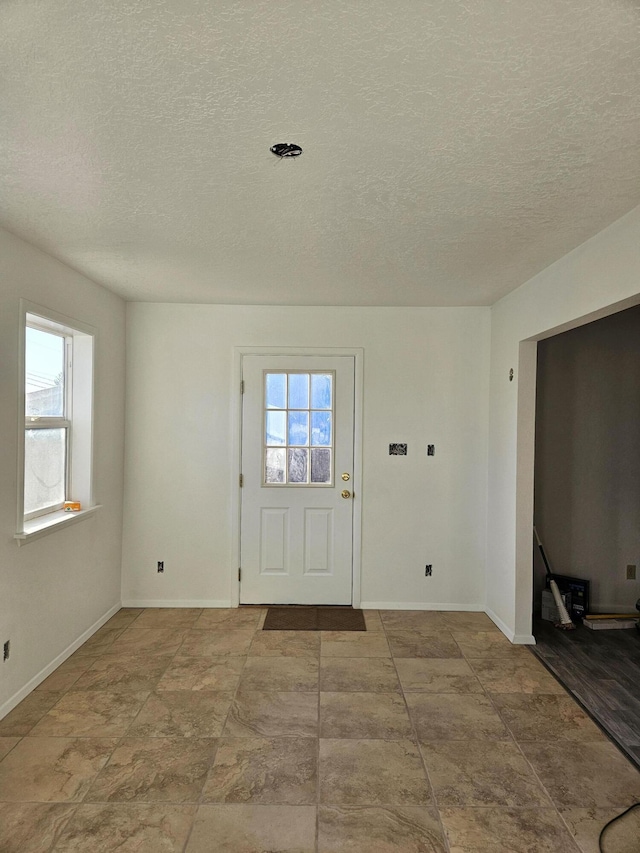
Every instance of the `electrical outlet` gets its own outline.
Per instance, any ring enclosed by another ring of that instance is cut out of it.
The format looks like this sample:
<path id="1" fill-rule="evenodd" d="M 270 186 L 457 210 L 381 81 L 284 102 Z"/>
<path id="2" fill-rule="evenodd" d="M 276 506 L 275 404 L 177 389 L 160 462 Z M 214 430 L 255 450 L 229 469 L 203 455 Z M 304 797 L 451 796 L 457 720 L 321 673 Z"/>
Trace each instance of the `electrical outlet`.
<path id="1" fill-rule="evenodd" d="M 164 573 L 164 561 L 158 561 L 157 564 L 157 572 L 160 573 Z"/>
<path id="2" fill-rule="evenodd" d="M 3 647 L 3 661 L 5 661 L 9 659 L 10 653 L 10 640 L 8 640 L 4 642 Z"/>
<path id="3" fill-rule="evenodd" d="M 636 580 L 636 565 L 628 564 L 626 568 L 626 578 L 629 580 Z"/>
<path id="4" fill-rule="evenodd" d="M 427 564 L 425 567 L 425 577 L 429 577 L 432 576 L 432 568 L 433 570 L 432 564 Z"/>
<path id="5" fill-rule="evenodd" d="M 427 445 L 427 456 L 435 456 L 435 445 L 431 444 Z"/>

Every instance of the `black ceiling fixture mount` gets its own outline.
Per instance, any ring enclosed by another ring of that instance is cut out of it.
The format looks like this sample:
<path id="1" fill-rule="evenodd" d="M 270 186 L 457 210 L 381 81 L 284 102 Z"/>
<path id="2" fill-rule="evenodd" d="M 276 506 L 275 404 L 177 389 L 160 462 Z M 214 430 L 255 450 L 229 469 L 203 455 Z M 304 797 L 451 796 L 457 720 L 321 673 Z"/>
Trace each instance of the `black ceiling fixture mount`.
<path id="1" fill-rule="evenodd" d="M 296 157 L 302 155 L 302 149 L 299 145 L 291 143 L 277 143 L 270 147 L 271 153 L 280 158 L 289 157 Z"/>

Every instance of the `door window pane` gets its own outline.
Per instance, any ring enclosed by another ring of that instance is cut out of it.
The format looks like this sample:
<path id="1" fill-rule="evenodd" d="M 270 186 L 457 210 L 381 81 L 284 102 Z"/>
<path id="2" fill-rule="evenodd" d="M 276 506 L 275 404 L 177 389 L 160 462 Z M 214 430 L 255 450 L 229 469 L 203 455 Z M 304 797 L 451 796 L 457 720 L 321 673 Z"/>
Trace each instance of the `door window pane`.
<path id="1" fill-rule="evenodd" d="M 288 443 L 291 445 L 309 445 L 309 412 L 294 411 L 289 413 L 289 432 Z"/>
<path id="2" fill-rule="evenodd" d="M 25 477 L 24 514 L 30 513 L 63 503 L 65 499 L 66 457 L 66 428 L 58 429 L 25 429 Z"/>
<path id="3" fill-rule="evenodd" d="M 306 483 L 308 478 L 308 450 L 305 448 L 289 448 L 288 467 L 288 479 L 290 483 Z"/>
<path id="4" fill-rule="evenodd" d="M 266 406 L 269 410 L 273 408 L 280 409 L 286 409 L 286 374 L 280 373 L 266 374 Z"/>
<path id="5" fill-rule="evenodd" d="M 286 411 L 267 411 L 266 416 L 266 444 L 270 446 L 286 445 Z"/>
<path id="6" fill-rule="evenodd" d="M 271 484 L 285 483 L 285 458 L 286 450 L 283 448 L 270 448 L 266 450 L 265 471 L 265 482 Z"/>
<path id="7" fill-rule="evenodd" d="M 331 450 L 324 448 L 313 448 L 311 451 L 311 483 L 330 483 L 331 479 Z"/>
<path id="8" fill-rule="evenodd" d="M 332 409 L 332 375 L 316 374 L 311 374 L 311 408 L 316 409 Z"/>
<path id="9" fill-rule="evenodd" d="M 26 332 L 25 375 L 25 414 L 29 417 L 64 417 L 64 355 L 65 341 L 63 336 L 27 327 Z"/>
<path id="10" fill-rule="evenodd" d="M 289 374 L 289 408 L 296 409 L 307 409 L 309 406 L 309 374 Z"/>
<path id="11" fill-rule="evenodd" d="M 320 411 L 322 412 L 311 412 L 311 444 L 318 446 L 331 446 L 331 412 Z"/>

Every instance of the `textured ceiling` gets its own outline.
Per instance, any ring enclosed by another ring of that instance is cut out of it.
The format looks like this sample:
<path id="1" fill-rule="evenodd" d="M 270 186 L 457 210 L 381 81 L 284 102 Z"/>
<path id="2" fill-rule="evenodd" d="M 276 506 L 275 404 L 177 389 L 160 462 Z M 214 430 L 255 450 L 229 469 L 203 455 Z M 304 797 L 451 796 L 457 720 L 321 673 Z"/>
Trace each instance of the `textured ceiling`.
<path id="1" fill-rule="evenodd" d="M 236 0 L 4 0 L 0 4 L 0 116 L 0 224 L 130 300 L 243 303 L 386 305 L 488 305 L 640 203 L 640 2 L 632 0 Z M 268 147 L 281 141 L 301 144 L 305 153 L 296 160 L 275 160 Z"/>

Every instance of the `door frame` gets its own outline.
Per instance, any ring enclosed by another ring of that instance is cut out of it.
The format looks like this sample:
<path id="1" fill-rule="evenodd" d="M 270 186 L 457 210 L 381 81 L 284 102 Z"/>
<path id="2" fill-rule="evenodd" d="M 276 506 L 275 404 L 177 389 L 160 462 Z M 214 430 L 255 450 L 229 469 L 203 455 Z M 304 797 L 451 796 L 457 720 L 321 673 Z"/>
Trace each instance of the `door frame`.
<path id="1" fill-rule="evenodd" d="M 230 493 L 231 497 L 232 558 L 230 568 L 230 597 L 231 607 L 238 607 L 240 599 L 240 585 L 238 570 L 240 566 L 241 532 L 241 495 L 240 482 L 242 451 L 242 396 L 241 387 L 243 360 L 245 356 L 268 356 L 309 357 L 320 356 L 335 357 L 346 356 L 354 358 L 354 449 L 353 488 L 353 545 L 352 568 L 352 607 L 360 609 L 361 596 L 362 514 L 362 456 L 364 348 L 330 347 L 326 348 L 234 346 L 231 395 L 231 422 L 232 456 Z"/>

